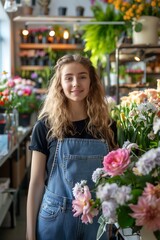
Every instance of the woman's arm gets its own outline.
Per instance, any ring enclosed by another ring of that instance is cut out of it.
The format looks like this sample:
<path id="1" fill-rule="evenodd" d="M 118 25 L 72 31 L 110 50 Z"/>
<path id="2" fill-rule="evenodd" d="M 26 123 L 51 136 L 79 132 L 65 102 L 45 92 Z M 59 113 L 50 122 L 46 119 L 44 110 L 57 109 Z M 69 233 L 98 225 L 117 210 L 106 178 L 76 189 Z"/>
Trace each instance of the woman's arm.
<path id="1" fill-rule="evenodd" d="M 42 153 L 37 151 L 33 151 L 32 154 L 31 173 L 27 202 L 27 240 L 36 240 L 36 225 L 37 215 L 40 205 L 42 199 L 43 191 L 44 193 L 45 177 L 45 173 L 46 157 L 47 156 Z"/>

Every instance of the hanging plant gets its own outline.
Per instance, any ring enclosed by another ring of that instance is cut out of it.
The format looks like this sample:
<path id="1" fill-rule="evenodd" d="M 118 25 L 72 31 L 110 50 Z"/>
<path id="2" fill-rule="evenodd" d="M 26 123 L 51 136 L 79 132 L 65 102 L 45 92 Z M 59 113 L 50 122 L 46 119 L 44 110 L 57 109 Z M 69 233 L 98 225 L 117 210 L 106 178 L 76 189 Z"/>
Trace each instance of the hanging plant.
<path id="1" fill-rule="evenodd" d="M 92 5 L 91 9 L 92 9 L 94 17 L 93 22 L 102 22 L 109 21 L 112 23 L 110 24 L 89 24 L 83 27 L 84 31 L 83 38 L 85 42 L 85 47 L 84 51 L 87 52 L 89 51 L 91 55 L 91 60 L 96 67 L 98 63 L 99 60 L 104 66 L 106 63 L 106 55 L 111 53 L 115 50 L 117 41 L 121 35 L 125 30 L 125 25 L 119 24 L 120 25 L 115 25 L 111 22 L 116 21 L 123 21 L 121 14 L 117 12 L 115 12 L 115 7 L 111 4 L 107 4 L 105 9 L 100 3 L 95 3 L 97 4 Z"/>

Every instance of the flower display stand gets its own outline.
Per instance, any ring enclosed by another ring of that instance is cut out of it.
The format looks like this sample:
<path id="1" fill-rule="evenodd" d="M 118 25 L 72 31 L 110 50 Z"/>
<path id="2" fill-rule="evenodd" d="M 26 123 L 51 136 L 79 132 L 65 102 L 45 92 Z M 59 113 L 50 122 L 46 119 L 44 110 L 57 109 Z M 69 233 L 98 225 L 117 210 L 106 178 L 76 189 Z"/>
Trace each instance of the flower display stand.
<path id="1" fill-rule="evenodd" d="M 150 44 L 157 45 L 158 43 L 158 30 L 159 19 L 158 17 L 150 16 L 143 16 L 137 21 L 141 23 L 142 23 L 142 31 L 138 32 L 136 32 L 133 30 L 132 38 L 133 40 L 133 44 Z"/>

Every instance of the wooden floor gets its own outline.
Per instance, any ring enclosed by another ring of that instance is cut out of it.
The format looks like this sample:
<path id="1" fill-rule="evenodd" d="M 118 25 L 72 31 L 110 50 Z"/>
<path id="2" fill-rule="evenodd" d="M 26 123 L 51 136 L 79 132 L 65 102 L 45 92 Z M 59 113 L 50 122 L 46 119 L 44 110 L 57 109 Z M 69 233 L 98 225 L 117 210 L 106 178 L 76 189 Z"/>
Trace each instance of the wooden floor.
<path id="1" fill-rule="evenodd" d="M 10 214 L 8 213 L 1 227 L 0 228 L 0 240 L 25 240 L 26 224 L 26 208 L 27 190 L 21 190 L 20 193 L 20 206 L 19 213 L 16 217 L 16 227 L 14 228 L 10 228 Z"/>

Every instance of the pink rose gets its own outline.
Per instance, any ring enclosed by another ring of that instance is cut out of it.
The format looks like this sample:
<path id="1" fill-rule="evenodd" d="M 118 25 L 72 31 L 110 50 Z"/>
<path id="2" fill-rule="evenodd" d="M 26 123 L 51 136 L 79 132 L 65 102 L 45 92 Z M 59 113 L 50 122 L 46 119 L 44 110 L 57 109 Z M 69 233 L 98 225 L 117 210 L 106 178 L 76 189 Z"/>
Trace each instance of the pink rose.
<path id="1" fill-rule="evenodd" d="M 119 175 L 123 174 L 123 173 L 127 168 L 130 162 L 130 156 L 129 158 L 130 152 L 128 149 L 120 149 L 119 147 L 119 149 L 112 151 L 106 156 L 105 155 L 103 163 L 104 167 L 105 172 L 106 171 L 108 175 L 113 176 Z"/>

